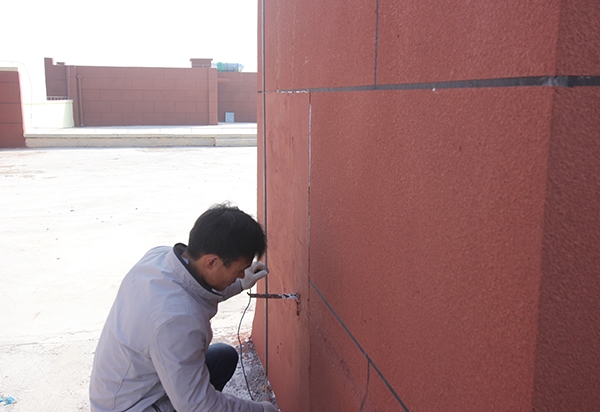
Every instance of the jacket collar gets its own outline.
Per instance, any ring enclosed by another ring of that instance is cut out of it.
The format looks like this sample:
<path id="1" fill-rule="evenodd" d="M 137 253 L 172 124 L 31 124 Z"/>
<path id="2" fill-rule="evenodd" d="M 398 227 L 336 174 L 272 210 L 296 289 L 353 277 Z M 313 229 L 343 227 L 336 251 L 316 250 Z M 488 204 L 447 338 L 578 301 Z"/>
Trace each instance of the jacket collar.
<path id="1" fill-rule="evenodd" d="M 177 243 L 171 250 L 168 255 L 168 259 L 175 270 L 177 276 L 181 278 L 183 282 L 202 297 L 212 300 L 218 303 L 224 300 L 223 295 L 209 286 L 205 281 L 195 276 L 190 269 L 187 259 L 181 255 L 187 246 L 181 243 Z"/>

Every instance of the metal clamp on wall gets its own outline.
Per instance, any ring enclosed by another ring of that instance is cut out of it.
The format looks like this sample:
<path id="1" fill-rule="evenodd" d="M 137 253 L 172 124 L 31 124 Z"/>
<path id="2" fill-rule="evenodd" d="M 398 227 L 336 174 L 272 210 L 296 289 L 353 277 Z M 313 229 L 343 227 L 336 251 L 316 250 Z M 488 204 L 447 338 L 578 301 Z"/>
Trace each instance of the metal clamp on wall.
<path id="1" fill-rule="evenodd" d="M 273 294 L 267 293 L 263 294 L 255 293 L 248 293 L 248 295 L 252 298 L 273 299 L 294 299 L 299 302 L 299 298 L 297 294 Z"/>

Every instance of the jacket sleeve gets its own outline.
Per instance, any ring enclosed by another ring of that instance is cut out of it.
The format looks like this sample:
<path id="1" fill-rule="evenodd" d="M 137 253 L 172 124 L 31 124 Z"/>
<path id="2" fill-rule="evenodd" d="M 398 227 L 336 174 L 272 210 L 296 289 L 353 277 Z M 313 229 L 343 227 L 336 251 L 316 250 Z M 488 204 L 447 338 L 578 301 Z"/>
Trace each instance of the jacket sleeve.
<path id="1" fill-rule="evenodd" d="M 162 385 L 174 408 L 179 412 L 263 412 L 263 408 L 259 403 L 238 398 L 218 392 L 210 383 L 210 377 L 208 369 L 205 364 L 205 354 L 209 344 L 207 335 L 203 332 L 202 321 L 187 315 L 181 315 L 172 318 L 159 327 L 149 349 L 151 358 Z"/>

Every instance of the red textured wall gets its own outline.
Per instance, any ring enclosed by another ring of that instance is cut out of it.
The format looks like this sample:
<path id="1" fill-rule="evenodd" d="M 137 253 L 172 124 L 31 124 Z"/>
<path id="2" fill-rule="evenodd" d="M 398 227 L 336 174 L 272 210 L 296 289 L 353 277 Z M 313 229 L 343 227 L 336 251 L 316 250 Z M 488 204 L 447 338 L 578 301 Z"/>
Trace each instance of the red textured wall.
<path id="1" fill-rule="evenodd" d="M 315 94 L 312 98 L 313 120 L 312 132 L 311 215 L 311 280 L 326 298 L 406 404 L 421 410 L 525 410 L 530 399 L 534 368 L 537 291 L 540 283 L 541 246 L 548 130 L 552 104 L 552 89 L 506 89 L 347 93 L 343 95 Z M 370 394 L 375 410 L 396 410 L 377 403 L 378 394 Z M 381 119 L 389 119 L 392 126 L 377 126 Z M 345 363 L 365 362 L 352 356 Z M 444 392 L 432 397 L 433 388 Z M 379 109 L 377 101 L 387 102 Z"/>
<path id="2" fill-rule="evenodd" d="M 259 66 L 259 108 L 265 98 L 265 123 L 259 109 L 259 208 L 268 233 L 269 293 L 300 293 L 300 303 L 274 300 L 257 304 L 253 338 L 283 411 L 513 411 L 596 410 L 600 400 L 600 306 L 600 234 L 600 120 L 600 7 L 581 0 L 484 2 L 376 1 L 319 2 L 307 1 L 265 2 L 265 91 Z M 582 81 L 581 75 L 593 76 L 571 88 L 553 76 L 569 76 L 569 82 Z M 259 64 L 263 46 L 259 30 Z"/>
<path id="3" fill-rule="evenodd" d="M 6 148 L 25 147 L 24 130 L 21 100 L 21 92 L 20 87 L 19 74 L 16 69 L 0 69 L 0 148 Z"/>
<path id="4" fill-rule="evenodd" d="M 256 98 L 257 88 L 257 73 L 231 72 L 218 72 L 218 116 L 219 122 L 225 122 L 225 112 L 233 112 L 234 116 L 235 122 L 247 122 L 256 123 L 257 119 L 257 102 Z"/>
<path id="5" fill-rule="evenodd" d="M 128 67 L 70 66 L 48 64 L 53 59 L 46 59 L 47 92 L 49 96 L 67 96 L 73 100 L 74 119 L 76 126 L 117 126 L 140 125 L 196 125 L 217 124 L 217 80 L 216 69 L 206 68 L 162 68 Z"/>
<path id="6" fill-rule="evenodd" d="M 600 138 L 600 87 L 557 90 L 554 100 L 551 138 L 549 146 L 544 235 L 541 254 L 543 275 L 540 289 L 534 408 L 541 411 L 560 410 L 594 411 L 600 403 L 600 338 L 600 275 Z"/>
<path id="7" fill-rule="evenodd" d="M 46 92 L 47 98 L 52 99 L 59 99 L 70 98 L 67 82 L 67 71 L 71 71 L 71 68 L 67 69 L 61 61 L 55 64 L 52 58 L 45 58 L 44 61 L 45 72 Z"/>
<path id="8" fill-rule="evenodd" d="M 310 360 L 308 312 L 308 232 L 307 222 L 308 204 L 308 193 L 307 189 L 309 161 L 308 154 L 308 94 L 283 94 L 272 96 L 267 126 L 269 132 L 282 137 L 268 146 L 269 171 L 267 205 L 288 205 L 284 207 L 276 207 L 269 215 L 268 226 L 272 225 L 273 230 L 267 228 L 269 249 L 267 263 L 273 275 L 269 275 L 269 293 L 298 293 L 303 298 L 298 306 L 294 300 L 275 300 L 269 302 L 269 322 L 276 330 L 269 342 L 270 353 L 276 353 L 276 361 L 266 365 L 271 376 L 285 376 L 285 384 L 297 389 L 285 392 L 289 395 L 278 399 L 281 410 L 310 410 L 309 399 L 306 395 L 310 389 L 308 365 Z M 265 325 L 262 320 L 265 316 L 265 301 L 259 301 L 256 306 L 255 322 L 253 341 L 264 350 Z M 263 208 L 263 198 L 259 196 L 258 211 Z M 262 149 L 259 142 L 259 163 L 262 158 Z M 263 185 L 262 175 L 258 176 L 259 186 Z"/>

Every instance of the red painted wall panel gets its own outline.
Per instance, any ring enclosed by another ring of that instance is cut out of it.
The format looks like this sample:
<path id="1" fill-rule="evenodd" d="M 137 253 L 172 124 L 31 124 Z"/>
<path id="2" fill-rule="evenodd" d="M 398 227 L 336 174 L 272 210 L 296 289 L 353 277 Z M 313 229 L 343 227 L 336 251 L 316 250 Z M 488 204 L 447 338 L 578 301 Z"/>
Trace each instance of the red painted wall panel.
<path id="1" fill-rule="evenodd" d="M 517 2 L 379 2 L 322 5 L 296 1 L 265 2 L 266 122 L 263 129 L 260 93 L 258 97 L 259 166 L 263 166 L 262 133 L 266 135 L 267 206 L 263 209 L 262 175 L 259 168 L 258 210 L 267 212 L 269 247 L 270 292 L 301 292 L 299 319 L 289 310 L 270 302 L 268 343 L 265 334 L 265 305 L 257 306 L 253 337 L 262 360 L 268 360 L 269 376 L 283 411 L 433 411 L 505 411 L 594 410 L 600 401 L 600 351 L 598 347 L 600 248 L 598 207 L 600 203 L 599 93 L 596 87 L 509 87 L 496 82 L 494 88 L 465 83 L 462 88 L 413 90 L 377 90 L 374 85 L 561 75 L 597 75 L 600 70 L 598 22 L 600 9 L 580 0 Z M 296 131 L 307 132 L 308 182 L 299 185 L 295 174 L 305 169 L 295 163 L 295 148 Z M 289 254 L 292 237 L 308 247 L 307 254 Z M 340 66 L 325 64 L 340 52 L 347 58 Z M 290 210 L 305 210 L 307 219 L 290 216 Z M 307 99 L 309 108 L 291 103 L 297 99 Z M 305 386 L 295 386 L 299 375 L 309 380 Z"/>
<path id="2" fill-rule="evenodd" d="M 267 60 L 274 73 L 269 73 L 269 87 L 286 90 L 320 87 L 332 87 L 369 84 L 373 82 L 375 65 L 376 11 L 376 0 L 359 0 L 326 2 L 315 0 L 307 0 L 300 2 L 278 1 L 275 6 L 277 19 L 285 24 L 269 25 L 268 42 L 272 47 Z"/>
<path id="3" fill-rule="evenodd" d="M 0 114 L 0 122 L 6 124 L 14 123 L 18 123 L 22 118 L 22 113 L 21 106 L 20 102 L 16 102 L 12 103 L 4 102 L 1 107 Z"/>
<path id="4" fill-rule="evenodd" d="M 162 91 L 165 101 L 186 102 L 192 102 L 187 98 L 189 91 L 177 90 L 167 90 L 163 92 Z M 199 94 L 205 97 L 199 101 L 204 102 L 211 96 L 205 92 Z"/>
<path id="5" fill-rule="evenodd" d="M 600 75 L 600 20 L 600 6 L 597 1 L 577 0 L 562 0 L 561 5 L 561 20 L 559 28 L 559 33 L 557 63 L 557 74 L 564 75 L 579 75 L 596 76 Z"/>
<path id="6" fill-rule="evenodd" d="M 567 410 L 586 411 L 597 410 L 600 403 L 600 333 L 600 246 L 600 101 L 600 89 L 596 88 L 558 89 L 554 100 L 552 130 L 549 151 L 545 223 L 542 256 L 543 277 L 540 291 L 539 332 L 537 339 L 537 353 L 534 409 L 541 411 Z"/>
<path id="7" fill-rule="evenodd" d="M 311 238 L 310 277 L 404 401 L 423 410 L 500 410 L 503 405 L 513 412 L 529 408 L 534 367 L 537 290 L 540 280 L 540 263 L 547 149 L 552 105 L 552 89 L 515 88 L 396 92 L 318 93 L 312 94 Z M 430 390 L 445 387 L 445 392 L 432 398 Z M 359 357 L 345 361 L 364 362 Z"/>
<path id="8" fill-rule="evenodd" d="M 104 67 L 53 65 L 52 59 L 46 59 L 47 95 L 69 96 L 74 102 L 74 115 L 76 125 L 90 126 L 137 125 L 175 125 L 218 124 L 216 108 L 217 101 L 216 84 L 216 69 L 202 68 L 183 69 L 179 68 Z M 146 113 L 143 117 L 136 113 Z M 169 101 L 173 104 L 163 104 Z M 198 113 L 199 109 L 205 112 Z"/>
<path id="9" fill-rule="evenodd" d="M 315 293 L 311 291 L 310 310 L 310 386 L 311 410 L 338 411 L 359 411 L 367 389 L 367 362 L 363 355 L 323 302 Z M 396 405 L 391 404 L 392 409 L 386 409 L 391 411 L 396 410 Z"/>
<path id="10" fill-rule="evenodd" d="M 15 69 L 0 69 L 0 148 L 6 148 L 25 147 L 24 128 L 22 112 L 19 72 Z"/>
<path id="11" fill-rule="evenodd" d="M 186 77 L 187 71 L 190 69 L 182 68 L 173 68 L 175 69 L 165 71 L 163 74 L 165 79 L 177 79 L 175 80 L 185 79 Z"/>
<path id="12" fill-rule="evenodd" d="M 540 0 L 525 2 L 519 0 L 471 2 L 456 0 L 441 2 L 433 0 L 411 0 L 402 2 L 382 0 L 379 27 L 378 82 L 382 84 L 404 83 L 551 75 L 556 74 L 557 44 L 561 2 L 557 0 L 550 1 Z"/>
<path id="13" fill-rule="evenodd" d="M 399 403 L 397 398 L 391 393 L 386 383 L 381 378 L 372 367 L 369 372 L 369 378 L 365 387 L 367 394 L 366 398 L 364 400 L 363 412 L 392 412 L 401 411 L 402 407 Z M 441 391 L 443 388 L 437 388 Z M 414 411 L 419 409 L 410 409 Z"/>
<path id="14" fill-rule="evenodd" d="M 132 81 L 132 89 L 137 90 L 151 90 L 153 86 L 153 82 L 152 79 L 133 78 Z"/>
<path id="15" fill-rule="evenodd" d="M 257 1 L 258 8 L 257 12 L 258 20 L 257 58 L 258 76 L 258 89 L 261 93 L 264 89 L 269 90 L 273 90 L 277 88 L 276 81 L 276 73 L 277 47 L 272 47 L 272 45 L 276 45 L 278 40 L 277 25 L 274 24 L 277 20 L 278 7 L 276 3 L 268 4 L 262 0 Z M 265 84 L 263 88 L 263 78 L 262 74 L 263 70 L 263 60 L 264 58 L 265 74 L 264 78 Z M 263 32 L 263 13 L 265 23 Z M 269 46 L 263 49 L 263 43 Z"/>
<path id="16" fill-rule="evenodd" d="M 122 113 L 115 113 L 109 112 L 111 113 L 101 113 L 102 124 L 106 125 L 123 126 L 127 125 L 129 124 L 124 121 L 124 114 Z"/>
<path id="17" fill-rule="evenodd" d="M 210 120 L 210 124 L 218 124 L 218 74 L 216 69 L 210 69 L 208 73 L 207 83 L 208 99 L 208 116 Z M 197 80 L 197 84 L 199 83 Z"/>
<path id="18" fill-rule="evenodd" d="M 133 102 L 127 101 L 115 101 L 111 102 L 111 112 L 116 113 L 129 113 L 133 112 Z"/>
<path id="19" fill-rule="evenodd" d="M 257 73 L 231 72 L 220 72 L 218 76 L 218 117 L 220 122 L 225 122 L 225 112 L 233 112 L 235 122 L 250 122 L 255 123 L 257 120 L 256 95 L 257 91 Z"/>
<path id="20" fill-rule="evenodd" d="M 153 88 L 156 90 L 173 90 L 175 86 L 175 82 L 174 79 L 154 79 L 153 84 Z"/>
<path id="21" fill-rule="evenodd" d="M 45 58 L 44 61 L 46 84 L 46 93 L 48 97 L 68 97 L 67 76 L 67 72 L 64 66 L 60 65 L 54 65 L 54 62 L 52 58 Z"/>
<path id="22" fill-rule="evenodd" d="M 0 81 L 2 89 L 2 93 L 0 93 L 0 103 L 16 103 L 20 104 L 20 84 L 18 80 L 18 75 L 14 76 L 13 72 L 2 71 L 0 74 Z M 6 73 L 11 73 L 11 75 L 6 75 Z"/>
<path id="23" fill-rule="evenodd" d="M 269 329 L 270 360 L 268 372 L 275 390 L 283 392 L 288 387 L 293 387 L 297 390 L 279 402 L 282 411 L 309 411 L 308 385 L 309 361 L 308 310 L 308 227 L 308 123 L 309 113 L 308 94 L 275 94 L 269 96 L 268 126 L 273 135 L 283 137 L 269 141 L 267 155 L 270 170 L 268 178 L 267 199 L 268 204 L 288 203 L 289 207 L 277 209 L 270 213 L 266 223 L 269 247 L 267 262 L 271 273 L 268 278 L 268 293 L 297 293 L 304 298 L 299 306 L 292 300 L 269 300 L 269 312 L 270 324 L 279 326 Z M 266 301 L 257 302 L 253 333 L 253 340 L 260 347 L 264 347 L 266 333 L 264 319 Z M 264 283 L 258 285 L 259 291 L 264 292 Z M 271 231 L 267 228 L 272 226 L 280 229 Z M 261 177 L 258 184 L 262 185 Z"/>

